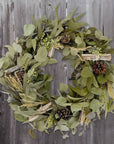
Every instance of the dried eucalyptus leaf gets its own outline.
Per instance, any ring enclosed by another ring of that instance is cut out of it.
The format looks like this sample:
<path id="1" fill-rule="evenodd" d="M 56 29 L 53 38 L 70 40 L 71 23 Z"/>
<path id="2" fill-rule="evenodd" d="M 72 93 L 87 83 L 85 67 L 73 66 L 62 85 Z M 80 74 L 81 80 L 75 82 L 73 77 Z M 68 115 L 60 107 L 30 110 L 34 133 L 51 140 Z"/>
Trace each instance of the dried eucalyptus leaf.
<path id="1" fill-rule="evenodd" d="M 91 93 L 102 96 L 103 94 L 104 96 L 104 90 L 102 88 L 98 88 L 94 87 L 92 88 L 91 89 Z"/>
<path id="2" fill-rule="evenodd" d="M 93 112 L 97 112 L 101 106 L 100 101 L 96 99 L 93 99 L 90 104 L 90 108 L 91 110 L 92 108 Z"/>
<path id="3" fill-rule="evenodd" d="M 99 75 L 97 78 L 97 79 L 100 84 L 104 84 L 108 81 L 107 80 L 103 75 Z"/>
<path id="4" fill-rule="evenodd" d="M 66 46 L 63 50 L 63 54 L 64 56 L 68 56 L 70 53 L 70 49 L 67 47 Z"/>
<path id="5" fill-rule="evenodd" d="M 46 61 L 48 52 L 47 53 L 47 49 L 44 47 L 40 47 L 38 50 L 37 55 L 35 55 L 35 57 L 36 61 L 41 62 L 42 62 Z"/>
<path id="6" fill-rule="evenodd" d="M 51 64 L 58 63 L 58 62 L 55 58 L 51 58 L 48 60 L 48 64 Z"/>
<path id="7" fill-rule="evenodd" d="M 68 85 L 63 83 L 60 83 L 60 91 L 66 92 L 68 89 Z"/>
<path id="8" fill-rule="evenodd" d="M 69 131 L 69 128 L 65 125 L 58 125 L 56 126 L 54 131 L 60 130 L 61 131 L 66 131 L 64 132 Z"/>
<path id="9" fill-rule="evenodd" d="M 75 39 L 75 43 L 80 44 L 82 43 L 82 41 L 81 37 L 77 36 Z"/>
<path id="10" fill-rule="evenodd" d="M 20 114 L 14 113 L 15 118 L 17 121 L 22 122 L 27 121 L 28 118 L 23 116 Z"/>
<path id="11" fill-rule="evenodd" d="M 102 32 L 98 30 L 96 30 L 95 33 L 96 38 L 98 38 L 98 39 L 102 36 Z"/>
<path id="12" fill-rule="evenodd" d="M 28 39 L 27 39 L 26 43 L 26 47 L 29 49 L 33 47 L 32 39 L 30 38 Z"/>
<path id="13" fill-rule="evenodd" d="M 61 106 L 65 106 L 64 105 L 67 101 L 68 100 L 64 97 L 58 97 L 57 100 L 55 100 L 56 103 Z"/>
<path id="14" fill-rule="evenodd" d="M 92 77 L 93 74 L 90 68 L 88 67 L 84 67 L 82 71 L 81 72 L 81 76 L 84 77 L 89 78 L 87 77 Z"/>
<path id="15" fill-rule="evenodd" d="M 45 124 L 44 120 L 40 120 L 42 121 L 38 121 L 37 124 L 37 129 L 41 132 L 43 132 L 45 129 Z"/>
<path id="16" fill-rule="evenodd" d="M 71 53 L 74 57 L 75 56 L 79 53 L 78 52 L 76 49 L 72 48 L 71 49 Z"/>
<path id="17" fill-rule="evenodd" d="M 73 112 L 78 111 L 83 109 L 81 108 L 88 107 L 89 106 L 89 102 L 83 102 L 81 103 L 73 103 L 71 106 L 71 111 Z"/>
<path id="18" fill-rule="evenodd" d="M 85 88 L 82 89 L 77 87 L 77 85 L 75 88 L 70 86 L 70 89 L 81 96 L 86 96 L 88 93 L 87 89 Z"/>
<path id="19" fill-rule="evenodd" d="M 25 63 L 27 63 L 32 59 L 32 55 L 29 53 L 25 53 L 21 58 L 20 56 L 17 60 L 17 64 L 20 66 L 23 66 L 27 64 Z"/>
<path id="20" fill-rule="evenodd" d="M 22 49 L 21 45 L 17 44 L 18 43 L 13 43 L 13 47 L 15 50 L 15 52 L 22 53 Z"/>
<path id="21" fill-rule="evenodd" d="M 24 36 L 28 36 L 32 34 L 34 32 L 35 28 L 36 27 L 32 24 L 27 24 L 25 25 L 24 26 Z"/>
<path id="22" fill-rule="evenodd" d="M 9 45 L 5 45 L 5 47 L 7 47 L 9 51 L 6 53 L 7 56 L 12 58 L 13 60 L 15 53 L 15 48 L 14 47 Z"/>

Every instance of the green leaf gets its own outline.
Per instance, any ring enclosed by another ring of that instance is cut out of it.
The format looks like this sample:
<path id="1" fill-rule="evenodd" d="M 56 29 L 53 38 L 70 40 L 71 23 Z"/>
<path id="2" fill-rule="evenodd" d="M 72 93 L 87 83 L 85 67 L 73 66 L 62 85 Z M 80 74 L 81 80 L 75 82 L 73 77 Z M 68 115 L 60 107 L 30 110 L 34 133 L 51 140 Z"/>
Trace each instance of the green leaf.
<path id="1" fill-rule="evenodd" d="M 75 39 L 75 43 L 80 44 L 82 43 L 82 41 L 81 37 L 77 36 Z"/>
<path id="2" fill-rule="evenodd" d="M 94 99 L 93 99 L 90 104 L 90 108 L 94 111 L 92 112 L 97 112 L 101 106 L 100 102 L 98 101 L 100 100 Z"/>
<path id="3" fill-rule="evenodd" d="M 68 95 L 67 98 L 73 101 L 78 101 L 82 99 L 83 99 L 83 97 L 79 98 L 80 97 L 73 97 Z"/>
<path id="4" fill-rule="evenodd" d="M 77 44 L 77 48 L 85 48 L 86 46 L 85 42 L 83 40 L 81 44 Z"/>
<path id="5" fill-rule="evenodd" d="M 13 43 L 13 47 L 15 50 L 15 52 L 22 53 L 22 47 L 18 44 L 17 43 Z"/>
<path id="6" fill-rule="evenodd" d="M 105 78 L 107 81 L 114 82 L 114 75 L 111 73 L 109 73 L 105 75 Z"/>
<path id="7" fill-rule="evenodd" d="M 97 88 L 93 87 L 91 90 L 91 93 L 101 96 L 104 95 L 104 90 L 101 88 Z"/>
<path id="8" fill-rule="evenodd" d="M 108 41 L 108 38 L 106 36 L 102 36 L 101 35 L 100 40 L 103 40 Z"/>
<path id="9" fill-rule="evenodd" d="M 75 56 L 79 53 L 78 52 L 76 49 L 72 48 L 71 49 L 71 53 L 74 57 Z"/>
<path id="10" fill-rule="evenodd" d="M 14 62 L 11 58 L 7 57 L 2 57 L 0 61 L 1 61 L 2 68 L 5 70 L 8 68 L 13 67 L 14 66 Z M 3 60 L 3 65 L 2 63 Z"/>
<path id="11" fill-rule="evenodd" d="M 61 21 L 61 24 L 63 24 L 68 21 L 72 19 L 70 18 L 72 18 L 74 13 L 76 10 L 75 8 L 66 18 Z"/>
<path id="12" fill-rule="evenodd" d="M 20 114 L 14 113 L 14 116 L 17 121 L 22 122 L 27 121 L 28 118 L 25 117 Z"/>
<path id="13" fill-rule="evenodd" d="M 85 15 L 85 12 L 81 14 L 75 18 L 74 19 L 75 22 L 79 20 L 79 19 Z"/>
<path id="14" fill-rule="evenodd" d="M 80 95 L 81 96 L 86 96 L 88 93 L 87 89 L 85 88 L 82 89 L 77 87 L 78 86 L 74 87 L 76 88 L 69 86 L 71 90 Z"/>
<path id="15" fill-rule="evenodd" d="M 72 20 L 69 21 L 65 23 L 67 24 L 64 25 L 68 26 L 68 31 L 75 32 L 79 29 L 86 25 L 89 25 L 87 23 L 79 22 L 75 22 Z"/>
<path id="16" fill-rule="evenodd" d="M 0 69 L 1 69 L 4 63 L 3 59 L 0 59 Z"/>
<path id="17" fill-rule="evenodd" d="M 19 107 L 17 104 L 14 104 L 10 103 L 10 106 L 12 110 L 17 111 L 18 111 Z"/>
<path id="18" fill-rule="evenodd" d="M 71 106 L 71 111 L 73 112 L 78 111 L 83 109 L 81 108 L 88 107 L 89 106 L 89 102 L 83 102 L 81 103 L 73 103 Z"/>
<path id="19" fill-rule="evenodd" d="M 114 99 L 114 90 L 110 82 L 106 83 L 108 84 L 108 93 L 110 97 Z"/>
<path id="20" fill-rule="evenodd" d="M 43 132 L 45 129 L 45 123 L 43 119 L 42 121 L 38 121 L 37 124 L 37 129 L 41 132 Z"/>
<path id="21" fill-rule="evenodd" d="M 58 62 L 55 58 L 51 58 L 48 60 L 48 64 L 53 64 Z"/>
<path id="22" fill-rule="evenodd" d="M 68 56 L 70 54 L 70 50 L 69 47 L 65 47 L 63 50 L 63 54 L 64 56 Z"/>
<path id="23" fill-rule="evenodd" d="M 35 28 L 36 27 L 32 24 L 27 24 L 25 25 L 24 26 L 24 36 L 28 36 L 32 34 L 34 32 Z"/>
<path id="24" fill-rule="evenodd" d="M 65 125 L 58 125 L 56 126 L 54 131 L 58 130 L 63 131 L 69 131 L 69 128 Z"/>
<path id="25" fill-rule="evenodd" d="M 68 100 L 64 97 L 60 96 L 60 98 L 59 96 L 55 102 L 59 105 L 62 106 L 64 106 L 64 105 L 67 101 Z"/>
<path id="26" fill-rule="evenodd" d="M 107 80 L 103 75 L 99 75 L 97 78 L 97 79 L 100 84 L 104 84 L 108 81 Z"/>
<path id="27" fill-rule="evenodd" d="M 102 36 L 102 32 L 98 30 L 96 30 L 95 33 L 96 38 L 98 38 L 98 39 Z"/>
<path id="28" fill-rule="evenodd" d="M 48 52 L 47 53 L 47 49 L 44 47 L 40 47 L 38 50 L 37 55 L 35 55 L 35 57 L 36 61 L 41 62 L 42 62 L 46 61 Z"/>
<path id="29" fill-rule="evenodd" d="M 95 76 L 93 74 L 93 85 L 98 88 L 99 86 Z"/>
<path id="30" fill-rule="evenodd" d="M 38 37 L 41 38 L 42 34 L 43 34 L 41 26 L 42 22 L 42 21 L 44 17 L 39 19 L 38 19 L 37 23 L 38 29 Z"/>
<path id="31" fill-rule="evenodd" d="M 35 52 L 36 49 L 36 39 L 32 39 L 32 45 Z"/>
<path id="32" fill-rule="evenodd" d="M 27 76 L 30 78 L 32 76 L 35 70 L 36 69 L 32 68 L 28 71 Z"/>
<path id="33" fill-rule="evenodd" d="M 84 67 L 82 71 L 81 72 L 81 76 L 84 77 L 89 78 L 87 77 L 92 77 L 93 74 L 91 69 L 88 67 Z"/>
<path id="34" fill-rule="evenodd" d="M 6 53 L 6 57 L 7 56 L 13 59 L 15 54 L 15 48 L 14 47 L 9 45 L 5 45 L 5 47 L 7 47 L 9 51 Z"/>
<path id="35" fill-rule="evenodd" d="M 17 64 L 20 66 L 26 65 L 32 58 L 32 55 L 29 53 L 25 53 L 23 56 L 18 58 L 17 60 Z"/>
<path id="36" fill-rule="evenodd" d="M 57 9 L 58 11 L 59 3 L 55 9 L 55 20 L 53 21 L 53 25 L 54 27 L 52 31 L 50 37 L 51 35 L 51 38 L 55 37 L 58 27 L 58 23 L 59 19 L 57 13 Z"/>
<path id="37" fill-rule="evenodd" d="M 63 83 L 60 83 L 60 91 L 66 92 L 68 89 L 68 85 Z"/>
<path id="38" fill-rule="evenodd" d="M 26 47 L 29 49 L 33 47 L 32 40 L 31 38 L 30 38 L 26 40 Z"/>

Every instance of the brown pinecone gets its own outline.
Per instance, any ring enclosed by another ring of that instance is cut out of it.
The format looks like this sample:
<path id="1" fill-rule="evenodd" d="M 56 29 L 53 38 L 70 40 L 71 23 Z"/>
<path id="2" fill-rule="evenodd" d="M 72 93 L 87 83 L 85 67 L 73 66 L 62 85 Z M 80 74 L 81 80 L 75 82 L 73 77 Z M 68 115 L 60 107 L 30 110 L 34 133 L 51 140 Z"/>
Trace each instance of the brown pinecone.
<path id="1" fill-rule="evenodd" d="M 99 74 L 104 74 L 106 72 L 107 68 L 106 64 L 102 61 L 96 61 L 93 66 L 93 69 L 94 73 Z"/>
<path id="2" fill-rule="evenodd" d="M 17 79 L 23 84 L 24 72 L 24 70 L 18 70 L 20 71 L 16 71 L 15 74 L 17 78 L 15 79 L 19 78 Z"/>
<path id="3" fill-rule="evenodd" d="M 68 44 L 70 41 L 70 35 L 68 34 L 63 34 L 61 37 L 60 42 L 64 44 Z"/>
<path id="4" fill-rule="evenodd" d="M 58 109 L 56 112 L 56 113 L 58 116 L 59 121 L 61 119 L 67 120 L 68 119 L 69 119 L 70 112 L 69 109 L 65 108 L 63 109 Z"/>

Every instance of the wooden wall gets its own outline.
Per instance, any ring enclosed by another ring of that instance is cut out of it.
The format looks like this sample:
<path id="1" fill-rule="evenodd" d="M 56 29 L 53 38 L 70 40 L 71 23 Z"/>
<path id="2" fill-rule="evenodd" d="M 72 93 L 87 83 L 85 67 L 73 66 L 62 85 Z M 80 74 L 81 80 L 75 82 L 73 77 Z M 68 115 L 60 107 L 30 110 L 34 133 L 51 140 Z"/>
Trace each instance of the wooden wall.
<path id="1" fill-rule="evenodd" d="M 36 18 L 40 17 L 44 15 L 48 16 L 51 14 L 52 20 L 54 17 L 54 10 L 57 4 L 60 2 L 60 6 L 58 10 L 59 17 L 64 17 L 70 13 L 73 9 L 77 7 L 79 14 L 86 11 L 86 15 L 80 20 L 87 22 L 92 26 L 99 28 L 103 33 L 113 40 L 111 44 L 114 49 L 114 0 L 0 0 L 0 56 L 2 56 L 6 50 L 2 47 L 7 44 L 11 44 L 15 38 L 21 36 L 23 33 L 23 25 L 27 23 L 31 23 L 31 15 L 33 14 Z M 47 134 L 43 133 L 37 133 L 38 139 L 34 140 L 29 136 L 28 132 L 29 126 L 27 125 L 23 125 L 13 119 L 13 113 L 10 109 L 7 102 L 7 95 L 0 93 L 0 144 L 114 144 L 114 115 L 110 114 L 109 113 L 106 122 L 103 117 L 101 120 L 97 120 L 89 126 L 86 132 L 84 132 L 82 137 L 78 137 L 77 135 L 73 136 L 70 134 L 70 139 L 63 140 L 59 132 Z M 56 67 L 52 66 L 47 67 L 46 70 L 51 73 L 55 76 L 52 86 L 51 91 L 55 94 L 60 82 L 68 83 L 69 76 L 71 72 L 71 69 L 68 63 L 64 62 L 60 62 L 62 57 L 60 53 L 56 53 L 55 56 L 60 63 Z M 114 63 L 114 57 L 112 61 Z"/>

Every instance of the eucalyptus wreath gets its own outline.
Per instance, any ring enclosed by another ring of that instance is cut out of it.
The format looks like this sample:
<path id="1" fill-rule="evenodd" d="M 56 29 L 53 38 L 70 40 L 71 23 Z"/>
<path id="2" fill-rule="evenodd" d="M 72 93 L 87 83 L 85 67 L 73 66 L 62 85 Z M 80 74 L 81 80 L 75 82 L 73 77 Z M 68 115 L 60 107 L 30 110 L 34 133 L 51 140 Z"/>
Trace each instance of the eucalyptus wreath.
<path id="1" fill-rule="evenodd" d="M 83 13 L 77 17 L 73 17 L 75 10 L 70 13 L 65 19 L 59 19 L 57 13 L 58 5 L 55 9 L 55 19 L 53 20 L 44 16 L 36 21 L 33 17 L 33 24 L 28 24 L 24 25 L 24 35 L 18 39 L 18 38 L 14 41 L 12 45 L 5 45 L 8 50 L 4 56 L 0 60 L 0 82 L 3 87 L 1 87 L 1 91 L 3 91 L 9 95 L 8 102 L 11 108 L 14 112 L 14 116 L 16 120 L 25 123 L 29 124 L 33 127 L 29 131 L 29 133 L 34 139 L 35 135 L 33 130 L 44 131 L 47 133 L 52 129 L 55 131 L 59 130 L 63 134 L 63 138 L 69 137 L 67 132 L 71 130 L 74 135 L 80 126 L 85 130 L 88 125 L 97 117 L 100 119 L 101 116 L 104 112 L 106 118 L 108 111 L 113 113 L 114 107 L 114 65 L 110 63 L 111 59 L 111 56 L 114 52 L 110 45 L 111 39 L 109 39 L 105 36 L 99 30 L 94 27 L 87 28 L 87 23 L 77 21 L 86 13 Z M 57 51 L 61 52 L 63 55 L 63 60 L 68 60 L 73 68 L 73 71 L 70 79 L 72 82 L 72 84 L 68 84 L 60 83 L 60 88 L 58 91 L 58 96 L 50 93 L 50 86 L 53 76 L 46 72 L 42 70 L 42 67 L 49 65 L 58 63 L 57 59 L 53 58 L 53 54 Z M 78 134 L 82 135 L 83 130 Z"/>

